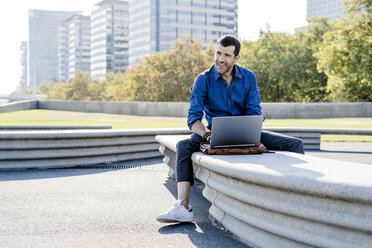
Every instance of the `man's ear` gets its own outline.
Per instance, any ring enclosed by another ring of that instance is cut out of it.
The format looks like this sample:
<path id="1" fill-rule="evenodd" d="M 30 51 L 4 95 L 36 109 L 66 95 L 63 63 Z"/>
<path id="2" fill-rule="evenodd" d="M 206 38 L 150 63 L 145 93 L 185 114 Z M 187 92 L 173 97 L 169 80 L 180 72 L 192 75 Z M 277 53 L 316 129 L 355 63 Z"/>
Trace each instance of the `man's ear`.
<path id="1" fill-rule="evenodd" d="M 236 61 L 237 63 L 240 58 L 240 55 L 237 55 L 234 60 L 236 64 Z"/>

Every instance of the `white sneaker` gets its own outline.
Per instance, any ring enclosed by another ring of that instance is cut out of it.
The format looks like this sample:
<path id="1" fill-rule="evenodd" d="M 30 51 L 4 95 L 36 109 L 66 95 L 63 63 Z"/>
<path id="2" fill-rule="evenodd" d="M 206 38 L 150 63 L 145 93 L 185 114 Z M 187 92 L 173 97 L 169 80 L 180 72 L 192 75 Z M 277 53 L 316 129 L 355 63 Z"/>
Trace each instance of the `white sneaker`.
<path id="1" fill-rule="evenodd" d="M 164 223 L 191 222 L 193 221 L 193 213 L 190 205 L 189 210 L 184 207 L 181 203 L 181 199 L 175 203 L 173 207 L 166 212 L 161 214 L 157 216 L 157 221 Z"/>

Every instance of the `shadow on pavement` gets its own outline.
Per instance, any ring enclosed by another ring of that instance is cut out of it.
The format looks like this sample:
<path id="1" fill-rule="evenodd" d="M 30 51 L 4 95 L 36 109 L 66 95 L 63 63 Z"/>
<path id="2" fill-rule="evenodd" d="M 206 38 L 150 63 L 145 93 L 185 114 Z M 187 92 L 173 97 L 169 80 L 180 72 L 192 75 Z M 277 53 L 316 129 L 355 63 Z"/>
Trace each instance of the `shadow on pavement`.
<path id="1" fill-rule="evenodd" d="M 209 211 L 211 204 L 207 199 L 203 197 L 202 192 L 204 185 L 201 181 L 195 179 L 195 184 L 191 187 L 190 196 L 190 203 L 192 206 L 194 214 L 194 223 L 184 223 L 165 225 L 158 230 L 159 233 L 166 235 L 177 233 L 188 235 L 189 238 L 196 247 L 250 247 L 236 240 L 231 233 L 227 231 L 220 225 L 210 216 Z M 175 179 L 168 178 L 164 184 L 164 185 L 175 198 L 177 198 L 177 189 Z"/>
<path id="2" fill-rule="evenodd" d="M 0 170 L 0 181 L 15 181 L 28 180 L 39 179 L 56 178 L 89 175 L 117 171 L 121 171 L 131 169 L 139 169 L 144 166 L 155 165 L 162 165 L 162 158 L 151 158 L 149 159 L 136 160 L 130 161 L 126 161 L 115 163 L 102 164 L 87 166 L 81 166 L 62 168 L 38 169 L 29 169 L 21 170 L 23 169 L 11 170 Z M 165 166 L 163 170 L 166 170 Z"/>

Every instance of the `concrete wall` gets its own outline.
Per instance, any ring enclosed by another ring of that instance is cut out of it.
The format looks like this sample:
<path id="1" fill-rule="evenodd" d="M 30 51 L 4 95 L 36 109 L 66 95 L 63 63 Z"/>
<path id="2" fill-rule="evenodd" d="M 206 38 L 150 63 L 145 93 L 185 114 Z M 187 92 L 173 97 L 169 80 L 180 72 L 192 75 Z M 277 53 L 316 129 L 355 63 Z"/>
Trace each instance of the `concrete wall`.
<path id="1" fill-rule="evenodd" d="M 8 104 L 0 106 L 0 112 L 6 112 L 29 109 L 36 108 L 43 109 L 102 113 L 131 115 L 150 116 L 186 117 L 189 105 L 189 103 L 181 102 L 127 102 L 105 101 L 74 101 L 40 100 L 38 101 L 27 101 Z M 372 117 L 372 102 L 357 102 L 353 103 L 262 103 L 262 111 L 266 118 L 275 119 L 285 119 L 324 118 L 357 117 Z"/>
<path id="2" fill-rule="evenodd" d="M 329 118 L 352 117 L 372 117 L 372 102 L 357 102 L 353 103 L 262 103 L 262 111 L 267 118 L 276 119 L 284 119 L 291 118 L 295 119 L 316 118 Z"/>
<path id="3" fill-rule="evenodd" d="M 153 116 L 186 117 L 189 103 L 181 102 L 120 102 L 98 101 L 39 101 L 39 108 L 42 109 L 65 110 L 69 111 L 92 112 L 97 112 L 115 114 L 125 114 L 132 115 Z M 372 102 L 357 102 L 355 103 L 262 103 L 262 111 L 267 118 L 276 119 L 282 119 L 292 118 L 296 119 L 311 118 L 328 118 L 351 117 L 372 117 Z"/>
<path id="4" fill-rule="evenodd" d="M 41 109 L 64 110 L 69 111 L 88 112 L 92 112 L 114 114 L 134 115 L 147 116 L 158 116 L 181 117 L 186 117 L 189 105 L 188 103 L 178 102 L 129 102 L 107 101 L 62 101 L 50 100 L 48 101 L 39 101 L 39 108 Z"/>
<path id="5" fill-rule="evenodd" d="M 16 111 L 25 110 L 38 109 L 38 101 L 36 100 L 24 100 L 26 101 L 21 101 L 9 103 L 2 105 L 0 105 L 0 113 L 3 113 Z"/>

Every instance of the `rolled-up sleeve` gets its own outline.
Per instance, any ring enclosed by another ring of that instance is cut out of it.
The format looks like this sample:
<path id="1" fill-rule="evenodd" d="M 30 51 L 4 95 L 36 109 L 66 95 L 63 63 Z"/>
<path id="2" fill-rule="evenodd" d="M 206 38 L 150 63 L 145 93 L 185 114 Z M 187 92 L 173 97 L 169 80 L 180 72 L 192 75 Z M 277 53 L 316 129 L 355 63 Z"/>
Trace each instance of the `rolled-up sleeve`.
<path id="1" fill-rule="evenodd" d="M 257 87 L 257 82 L 255 74 L 252 72 L 251 71 L 249 78 L 250 87 L 249 88 L 248 97 L 246 103 L 245 109 L 246 111 L 246 115 L 262 115 L 261 110 L 260 102 L 259 91 Z"/>
<path id="2" fill-rule="evenodd" d="M 206 104 L 207 93 L 206 76 L 201 74 L 196 78 L 193 86 L 191 89 L 191 93 L 190 106 L 188 111 L 188 115 L 187 122 L 189 128 L 191 129 L 192 125 L 198 120 L 202 120 L 204 113 L 203 114 L 205 104 Z"/>

